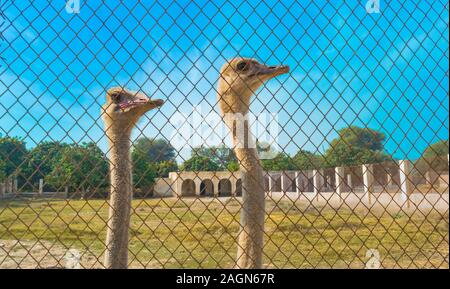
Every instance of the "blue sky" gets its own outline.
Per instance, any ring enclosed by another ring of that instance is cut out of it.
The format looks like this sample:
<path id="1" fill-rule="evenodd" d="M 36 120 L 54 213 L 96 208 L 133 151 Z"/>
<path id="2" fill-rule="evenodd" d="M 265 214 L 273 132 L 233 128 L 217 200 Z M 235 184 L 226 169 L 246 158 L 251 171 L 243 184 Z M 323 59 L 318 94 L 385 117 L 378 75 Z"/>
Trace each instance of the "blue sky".
<path id="1" fill-rule="evenodd" d="M 386 150 L 398 158 L 417 158 L 429 143 L 448 138 L 449 116 L 449 73 L 448 4 L 443 1 L 381 1 L 381 14 L 368 14 L 365 9 L 366 1 L 281 1 L 274 3 L 256 1 L 239 2 L 207 1 L 180 1 L 164 4 L 151 1 L 81 1 L 80 14 L 68 14 L 65 9 L 65 1 L 25 1 L 2 1 L 2 10 L 6 19 L 2 34 L 4 39 L 0 47 L 4 60 L 0 69 L 0 134 L 23 137 L 30 148 L 43 140 L 58 140 L 68 142 L 95 141 L 103 150 L 107 149 L 100 116 L 100 108 L 107 88 L 118 85 L 145 91 L 154 98 L 161 98 L 167 101 L 162 110 L 149 113 L 140 123 L 133 136 L 173 138 L 174 133 L 189 121 L 188 116 L 199 110 L 211 120 L 217 115 L 216 90 L 218 71 L 225 60 L 238 55 L 256 58 L 265 63 L 290 65 L 291 73 L 268 82 L 258 93 L 252 105 L 254 115 L 276 113 L 282 132 L 277 136 L 278 148 L 292 154 L 301 149 L 323 152 L 340 129 L 351 124 L 382 130 L 386 135 Z M 176 146 L 186 148 L 180 152 L 180 159 L 188 155 L 190 142 L 178 138 Z M 218 134 L 212 122 L 205 121 L 209 129 L 205 136 Z M 202 142 L 204 134 L 193 138 Z"/>

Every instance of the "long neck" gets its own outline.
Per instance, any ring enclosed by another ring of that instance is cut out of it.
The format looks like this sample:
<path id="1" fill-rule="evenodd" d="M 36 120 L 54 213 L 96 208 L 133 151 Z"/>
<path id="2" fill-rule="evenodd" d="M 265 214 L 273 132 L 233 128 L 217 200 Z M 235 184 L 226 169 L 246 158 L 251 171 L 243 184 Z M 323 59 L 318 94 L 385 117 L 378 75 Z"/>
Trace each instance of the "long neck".
<path id="1" fill-rule="evenodd" d="M 129 136 L 123 136 L 123 137 L 110 140 L 110 168 L 111 190 L 111 194 L 129 194 L 131 190 L 132 185 L 131 178 L 131 159 L 130 150 L 131 142 Z"/>
<path id="2" fill-rule="evenodd" d="M 110 148 L 110 171 L 111 189 L 109 205 L 109 213 L 105 257 L 105 268 L 126 268 L 128 264 L 128 234 L 130 219 L 132 192 L 132 177 L 131 173 L 132 169 L 130 151 L 130 135 L 122 131 L 114 134 L 109 140 Z"/>
<path id="3" fill-rule="evenodd" d="M 246 114 L 244 115 L 240 113 L 236 114 L 229 113 L 223 117 L 225 121 L 230 130 L 235 154 L 240 164 L 241 172 L 252 172 L 252 174 L 257 174 L 262 176 L 262 169 L 256 147 L 256 143 L 252 133 L 248 118 Z"/>
<path id="4" fill-rule="evenodd" d="M 228 90 L 224 92 L 218 94 L 219 104 L 221 111 L 224 115 L 229 114 L 236 114 L 247 115 L 249 111 L 250 105 L 250 98 L 241 96 L 237 97 L 232 90 Z M 220 90 L 220 84 L 219 87 Z"/>
<path id="5" fill-rule="evenodd" d="M 224 114 L 224 119 L 231 132 L 234 149 L 235 154 L 239 162 L 242 180 L 243 200 L 240 218 L 240 230 L 238 242 L 238 249 L 237 266 L 240 268 L 262 268 L 262 262 L 265 208 L 265 200 L 263 170 L 258 155 L 255 142 L 253 138 L 247 117 L 247 110 L 237 111 L 237 114 L 221 109 Z"/>

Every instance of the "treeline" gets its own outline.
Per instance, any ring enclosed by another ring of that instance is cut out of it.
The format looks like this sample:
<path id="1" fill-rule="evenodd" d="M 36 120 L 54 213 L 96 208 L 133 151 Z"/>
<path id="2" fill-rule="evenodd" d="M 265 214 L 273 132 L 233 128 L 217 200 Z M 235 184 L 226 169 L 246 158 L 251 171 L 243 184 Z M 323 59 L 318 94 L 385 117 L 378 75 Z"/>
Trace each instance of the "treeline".
<path id="1" fill-rule="evenodd" d="M 37 191 L 40 178 L 44 180 L 45 191 L 69 191 L 71 195 L 86 195 L 107 196 L 109 189 L 109 161 L 105 153 L 93 142 L 78 144 L 69 144 L 53 141 L 45 141 L 28 150 L 24 141 L 14 137 L 0 137 L 0 183 L 5 182 L 6 178 L 17 179 L 19 191 Z M 150 192 L 156 177 L 168 177 L 169 172 L 179 170 L 175 158 L 176 154 L 174 148 L 167 142 L 163 140 L 154 140 L 142 138 L 136 141 L 132 149 L 133 171 L 133 180 L 135 188 L 140 192 Z"/>
<path id="2" fill-rule="evenodd" d="M 18 180 L 18 187 L 20 191 L 37 191 L 38 184 L 40 179 L 44 180 L 46 190 L 51 191 L 63 191 L 67 188 L 70 192 L 84 194 L 85 192 L 103 190 L 108 187 L 108 161 L 105 154 L 94 143 L 70 144 L 49 141 L 40 143 L 29 151 L 24 141 L 14 137 L 2 137 L 0 140 L 0 182 L 4 182 L 7 177 Z"/>
<path id="3" fill-rule="evenodd" d="M 296 154 L 292 156 L 284 152 L 278 152 L 272 149 L 270 145 L 265 143 L 257 144 L 257 148 L 262 159 L 262 164 L 265 170 L 269 171 L 292 170 L 303 170 L 343 166 L 352 166 L 373 163 L 380 163 L 388 160 L 392 160 L 392 157 L 384 151 L 384 145 L 385 137 L 383 133 L 367 128 L 363 128 L 353 126 L 342 129 L 338 133 L 338 137 L 331 141 L 329 148 L 323 154 L 315 153 L 300 149 Z M 191 158 L 180 167 L 185 170 L 202 171 L 228 170 L 234 171 L 239 169 L 239 165 L 231 149 L 223 146 L 222 147 L 202 148 L 204 147 L 196 148 L 192 150 Z"/>
<path id="4" fill-rule="evenodd" d="M 18 179 L 18 186 L 21 191 L 36 191 L 40 179 L 44 179 L 46 191 L 63 191 L 67 188 L 71 192 L 82 194 L 95 192 L 106 196 L 109 189 L 109 165 L 107 156 L 95 143 L 69 144 L 49 141 L 40 143 L 32 149 L 28 150 L 24 141 L 13 137 L 0 137 L 0 183 L 9 176 Z M 292 170 L 303 170 L 344 166 L 354 166 L 363 164 L 378 163 L 394 159 L 384 149 L 385 134 L 372 129 L 352 126 L 343 129 L 338 132 L 338 137 L 331 141 L 329 148 L 323 154 L 300 150 L 292 156 L 283 152 L 278 152 L 272 149 L 269 144 L 258 144 L 258 150 L 263 158 L 262 163 L 265 170 L 269 171 Z M 141 138 L 134 142 L 132 149 L 133 171 L 133 181 L 138 193 L 151 192 L 156 178 L 161 177 L 168 177 L 170 171 L 239 171 L 239 164 L 231 148 L 222 146 L 216 147 L 198 147 L 192 149 L 191 156 L 180 165 L 176 164 L 177 152 L 168 140 Z M 438 142 L 426 148 L 421 159 L 416 162 L 415 167 L 425 171 L 432 167 L 436 170 L 448 170 L 448 163 L 446 157 L 449 151 L 448 140 Z M 443 155 L 442 159 L 434 157 Z"/>

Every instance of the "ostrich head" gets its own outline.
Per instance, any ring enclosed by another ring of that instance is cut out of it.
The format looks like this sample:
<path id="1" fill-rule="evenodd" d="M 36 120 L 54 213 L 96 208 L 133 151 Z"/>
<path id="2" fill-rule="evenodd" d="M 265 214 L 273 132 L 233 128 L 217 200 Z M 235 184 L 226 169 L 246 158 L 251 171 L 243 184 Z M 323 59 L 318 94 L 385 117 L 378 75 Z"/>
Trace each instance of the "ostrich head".
<path id="1" fill-rule="evenodd" d="M 237 112 L 245 114 L 248 113 L 251 97 L 255 92 L 264 82 L 277 76 L 289 72 L 289 67 L 284 65 L 276 66 L 268 66 L 260 63 L 254 59 L 238 57 L 230 60 L 221 68 L 218 88 L 219 100 L 223 113 L 237 113 Z"/>
<path id="2" fill-rule="evenodd" d="M 140 92 L 132 91 L 119 87 L 115 87 L 108 90 L 106 96 L 106 102 L 102 108 L 102 117 L 106 125 L 107 133 L 111 128 L 115 133 L 120 132 L 125 134 L 130 133 L 132 129 L 140 118 L 142 116 L 149 110 L 162 106 L 164 102 L 160 99 L 152 100 L 144 94 Z"/>

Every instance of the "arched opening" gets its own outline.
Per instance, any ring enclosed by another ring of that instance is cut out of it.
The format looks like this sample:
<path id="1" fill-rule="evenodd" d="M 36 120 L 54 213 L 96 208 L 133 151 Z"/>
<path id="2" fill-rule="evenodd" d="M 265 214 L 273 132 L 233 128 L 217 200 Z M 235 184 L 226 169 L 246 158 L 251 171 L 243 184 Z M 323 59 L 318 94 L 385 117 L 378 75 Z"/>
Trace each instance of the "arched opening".
<path id="1" fill-rule="evenodd" d="M 314 179 L 312 176 L 310 179 L 309 177 L 306 185 L 306 191 L 309 192 L 313 192 L 314 190 Z"/>
<path id="2" fill-rule="evenodd" d="M 242 196 L 242 180 L 240 179 L 238 179 L 236 183 L 236 190 L 235 195 L 238 196 Z"/>
<path id="3" fill-rule="evenodd" d="M 200 196 L 214 196 L 214 186 L 212 181 L 208 179 L 206 179 L 202 181 L 200 185 Z"/>
<path id="4" fill-rule="evenodd" d="M 297 189 L 296 178 L 295 174 L 287 172 L 283 175 L 285 176 L 280 178 L 282 179 L 279 183 L 283 182 L 282 184 L 284 188 L 284 192 L 296 192 Z"/>
<path id="5" fill-rule="evenodd" d="M 219 181 L 219 196 L 231 196 L 231 184 L 230 180 L 226 179 L 223 179 Z"/>
<path id="6" fill-rule="evenodd" d="M 290 192 L 296 192 L 297 190 L 297 185 L 295 177 L 293 180 L 291 180 Z"/>
<path id="7" fill-rule="evenodd" d="M 272 192 L 281 192 L 282 190 L 281 180 L 281 176 L 276 176 L 272 178 L 273 185 Z"/>
<path id="8" fill-rule="evenodd" d="M 182 184 L 182 196 L 195 196 L 195 183 L 193 180 L 189 179 L 185 180 L 184 180 Z"/>

